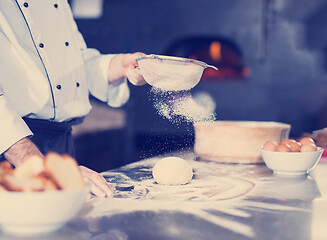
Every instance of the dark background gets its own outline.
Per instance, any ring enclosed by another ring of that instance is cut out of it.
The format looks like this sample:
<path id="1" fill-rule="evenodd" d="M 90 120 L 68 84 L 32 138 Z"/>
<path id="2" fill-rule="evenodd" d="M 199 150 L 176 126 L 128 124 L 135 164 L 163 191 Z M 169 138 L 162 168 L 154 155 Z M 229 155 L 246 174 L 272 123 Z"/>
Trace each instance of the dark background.
<path id="1" fill-rule="evenodd" d="M 216 102 L 216 111 L 218 120 L 238 120 L 277 121 L 292 124 L 291 136 L 295 137 L 327 126 L 327 2 L 323 0 L 192 0 L 104 0 L 103 15 L 97 19 L 76 19 L 79 29 L 89 47 L 96 48 L 103 53 L 127 53 L 139 51 L 149 54 L 167 54 L 170 47 L 178 40 L 189 37 L 214 37 L 226 39 L 237 45 L 241 52 L 244 63 L 252 72 L 249 78 L 202 81 L 192 90 L 192 94 L 204 92 L 210 95 Z M 124 127 L 97 132 L 91 132 L 76 136 L 77 159 L 81 162 L 99 171 L 105 170 L 144 158 L 181 148 L 192 147 L 194 139 L 193 126 L 187 123 L 173 124 L 155 112 L 149 86 L 137 87 L 131 85 L 131 99 L 121 110 L 125 113 Z"/>

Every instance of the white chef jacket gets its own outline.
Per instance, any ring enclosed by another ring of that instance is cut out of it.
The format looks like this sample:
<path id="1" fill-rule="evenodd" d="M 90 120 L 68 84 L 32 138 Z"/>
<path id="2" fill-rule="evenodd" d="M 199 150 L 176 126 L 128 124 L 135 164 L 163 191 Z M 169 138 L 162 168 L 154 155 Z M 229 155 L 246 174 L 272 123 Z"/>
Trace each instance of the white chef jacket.
<path id="1" fill-rule="evenodd" d="M 125 103 L 129 97 L 129 89 L 125 78 L 112 84 L 108 84 L 107 75 L 108 64 L 114 55 L 101 55 L 97 50 L 87 48 L 83 38 L 79 32 L 73 17 L 67 0 L 0 0 L 0 155 L 20 139 L 33 134 L 21 118 L 25 116 L 32 118 L 53 120 L 59 122 L 86 115 L 90 112 L 89 93 L 93 95 L 100 100 L 106 102 L 111 106 L 118 107 Z"/>

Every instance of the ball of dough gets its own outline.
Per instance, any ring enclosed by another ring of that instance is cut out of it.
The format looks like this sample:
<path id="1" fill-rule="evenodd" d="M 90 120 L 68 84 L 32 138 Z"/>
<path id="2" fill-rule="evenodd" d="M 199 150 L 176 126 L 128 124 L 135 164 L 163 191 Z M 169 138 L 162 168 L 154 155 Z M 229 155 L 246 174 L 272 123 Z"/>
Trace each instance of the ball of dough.
<path id="1" fill-rule="evenodd" d="M 166 157 L 168 158 L 163 158 L 157 161 L 157 162 L 154 166 L 152 173 L 153 177 L 157 183 L 162 184 L 168 184 L 172 185 L 185 184 L 191 181 L 191 180 L 193 176 L 193 171 L 191 167 L 188 163 L 188 162 L 183 159 L 176 157 Z"/>

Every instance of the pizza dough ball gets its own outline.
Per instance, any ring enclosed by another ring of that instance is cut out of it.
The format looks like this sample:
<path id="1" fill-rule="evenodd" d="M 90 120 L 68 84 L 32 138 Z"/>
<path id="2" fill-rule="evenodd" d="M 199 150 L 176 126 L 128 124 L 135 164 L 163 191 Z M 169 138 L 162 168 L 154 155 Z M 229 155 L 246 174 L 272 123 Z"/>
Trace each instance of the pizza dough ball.
<path id="1" fill-rule="evenodd" d="M 188 162 L 183 159 L 176 157 L 169 157 L 158 160 L 153 169 L 152 173 L 153 177 L 157 183 L 162 184 L 168 184 L 172 185 L 185 184 L 191 181 L 191 180 L 193 176 L 193 171 L 191 167 L 188 163 Z"/>

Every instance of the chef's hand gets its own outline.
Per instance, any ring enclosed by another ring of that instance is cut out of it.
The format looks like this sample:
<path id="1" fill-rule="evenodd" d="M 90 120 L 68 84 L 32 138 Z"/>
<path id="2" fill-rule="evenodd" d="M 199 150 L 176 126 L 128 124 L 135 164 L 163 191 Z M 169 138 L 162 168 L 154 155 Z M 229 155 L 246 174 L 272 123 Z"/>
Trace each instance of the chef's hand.
<path id="1" fill-rule="evenodd" d="M 86 181 L 90 182 L 91 186 L 91 193 L 98 197 L 107 197 L 112 195 L 112 190 L 110 186 L 107 182 L 102 175 L 90 169 L 83 166 L 79 166 L 80 169 L 83 176 L 86 180 Z"/>
<path id="2" fill-rule="evenodd" d="M 145 55 L 144 53 L 136 52 L 137 53 L 127 54 L 117 54 L 111 61 L 109 65 L 108 72 L 108 79 L 109 83 L 113 83 L 113 82 L 117 81 L 123 77 L 127 77 L 130 82 L 134 85 L 138 85 L 137 86 L 146 84 L 146 82 L 143 77 L 138 66 L 138 64 L 135 59 Z"/>

